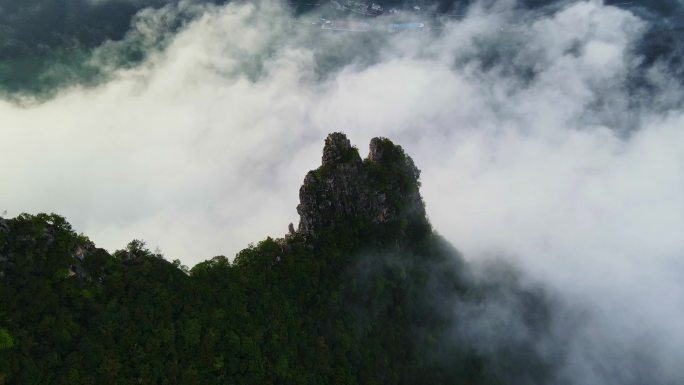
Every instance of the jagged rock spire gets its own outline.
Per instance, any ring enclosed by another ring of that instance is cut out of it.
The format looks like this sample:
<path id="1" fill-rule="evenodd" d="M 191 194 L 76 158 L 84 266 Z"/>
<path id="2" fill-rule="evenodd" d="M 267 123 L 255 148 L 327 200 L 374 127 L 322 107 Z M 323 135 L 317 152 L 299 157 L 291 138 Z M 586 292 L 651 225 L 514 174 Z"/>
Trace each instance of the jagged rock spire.
<path id="1" fill-rule="evenodd" d="M 371 140 L 369 147 L 370 148 L 369 152 L 368 159 L 373 162 L 378 162 L 382 161 L 384 153 L 383 143 L 383 139 L 376 137 Z"/>
<path id="2" fill-rule="evenodd" d="M 364 162 L 343 133 L 332 133 L 325 140 L 321 167 L 308 173 L 300 190 L 300 204 L 296 207 L 301 219 L 296 233 L 315 238 L 324 233 L 345 232 L 356 234 L 370 232 L 380 232 L 404 238 L 408 233 L 416 231 L 429 231 L 430 227 L 425 216 L 424 204 L 418 190 L 419 171 L 400 146 L 395 145 L 387 138 L 375 138 L 371 140 L 368 157 Z"/>
<path id="3" fill-rule="evenodd" d="M 353 150 L 351 143 L 344 133 L 337 132 L 329 134 L 325 141 L 323 152 L 322 161 L 322 165 L 332 165 L 341 161 Z"/>

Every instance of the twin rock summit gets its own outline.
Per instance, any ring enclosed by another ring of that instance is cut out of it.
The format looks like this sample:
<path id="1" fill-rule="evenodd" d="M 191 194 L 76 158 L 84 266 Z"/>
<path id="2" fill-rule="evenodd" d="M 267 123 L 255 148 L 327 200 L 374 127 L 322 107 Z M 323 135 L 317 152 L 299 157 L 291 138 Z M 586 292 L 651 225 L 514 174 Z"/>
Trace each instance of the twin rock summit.
<path id="1" fill-rule="evenodd" d="M 337 234 L 346 232 L 355 237 L 385 239 L 404 239 L 429 233 L 431 229 L 426 217 L 424 203 L 419 192 L 419 179 L 420 173 L 409 156 L 405 154 L 402 148 L 385 138 L 372 138 L 368 156 L 362 159 L 357 148 L 353 146 L 343 133 L 332 133 L 326 138 L 320 167 L 307 173 L 299 192 L 300 204 L 296 207 L 301 219 L 297 230 L 290 224 L 290 237 L 300 235 L 308 239 L 316 240 L 329 234 Z"/>

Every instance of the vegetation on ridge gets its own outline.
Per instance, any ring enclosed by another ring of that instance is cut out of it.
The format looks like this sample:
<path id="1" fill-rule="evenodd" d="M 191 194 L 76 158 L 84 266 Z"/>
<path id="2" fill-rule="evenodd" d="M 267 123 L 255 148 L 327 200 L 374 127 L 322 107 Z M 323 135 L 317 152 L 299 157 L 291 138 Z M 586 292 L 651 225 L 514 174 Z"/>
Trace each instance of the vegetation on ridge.
<path id="1" fill-rule="evenodd" d="M 363 221 L 353 206 L 337 207 L 350 216 L 338 215 L 347 231 L 325 221 L 277 240 L 270 238 L 243 250 L 232 261 L 220 255 L 188 269 L 148 250 L 142 241 L 132 241 L 127 248 L 110 254 L 74 232 L 65 219 L 54 214 L 22 215 L 0 223 L 0 384 L 420 384 L 468 384 L 543 383 L 548 369 L 528 345 L 484 353 L 453 333 L 460 320 L 459 304 L 482 302 L 489 291 L 472 283 L 458 253 L 430 229 L 423 211 L 414 208 L 418 189 L 417 169 L 399 147 L 384 139 L 375 144 L 384 151 L 382 157 L 372 155 L 355 169 L 346 168 L 347 157 L 329 164 L 309 189 L 302 189 L 303 199 L 322 192 L 320 181 L 331 178 L 333 197 L 360 194 L 371 203 L 350 199 L 346 204 L 394 214 L 371 224 Z M 531 314 L 544 314 L 540 295 L 526 293 Z M 371 185 L 337 186 L 341 179 L 368 182 L 367 175 L 373 176 Z M 531 317 L 530 326 L 543 333 L 544 317 Z M 424 223 L 423 231 L 408 231 L 411 223 Z M 523 352 L 525 365 L 515 366 Z M 367 198 L 385 193 L 386 199 Z M 302 200 L 307 215 L 314 215 Z"/>

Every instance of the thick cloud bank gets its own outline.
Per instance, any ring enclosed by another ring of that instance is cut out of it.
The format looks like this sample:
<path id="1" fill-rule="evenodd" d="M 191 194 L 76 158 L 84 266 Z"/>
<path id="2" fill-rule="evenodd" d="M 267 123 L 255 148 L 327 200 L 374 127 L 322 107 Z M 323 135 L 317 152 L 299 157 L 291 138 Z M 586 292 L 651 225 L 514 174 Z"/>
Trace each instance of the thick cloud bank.
<path id="1" fill-rule="evenodd" d="M 22 212 L 54 211 L 63 215 L 99 245 L 114 250 L 137 236 L 190 265 L 217 254 L 232 255 L 249 242 L 285 233 L 288 222 L 296 222 L 297 192 L 306 171 L 319 165 L 322 140 L 329 131 L 345 131 L 353 142 L 364 146 L 373 136 L 386 136 L 404 147 L 423 171 L 423 192 L 432 223 L 473 262 L 502 257 L 518 264 L 530 280 L 558 294 L 569 308 L 587 309 L 581 320 L 559 316 L 559 333 L 570 330 L 558 384 L 670 384 L 684 381 L 679 363 L 684 359 L 684 193 L 684 94 L 670 61 L 646 60 L 639 47 L 651 37 L 645 16 L 592 1 L 571 2 L 550 12 L 519 12 L 511 0 L 469 7 L 468 17 L 446 21 L 442 29 L 417 33 L 325 33 L 295 21 L 280 4 L 266 3 L 219 6 L 186 4 L 141 12 L 124 41 L 104 43 L 90 58 L 90 64 L 106 71 L 111 80 L 91 88 L 73 87 L 42 103 L 0 101 L 0 206 L 12 216 Z M 112 64 L 128 45 L 151 47 L 164 40 L 139 66 L 122 69 Z M 174 21 L 180 13 L 200 15 L 183 27 Z"/>

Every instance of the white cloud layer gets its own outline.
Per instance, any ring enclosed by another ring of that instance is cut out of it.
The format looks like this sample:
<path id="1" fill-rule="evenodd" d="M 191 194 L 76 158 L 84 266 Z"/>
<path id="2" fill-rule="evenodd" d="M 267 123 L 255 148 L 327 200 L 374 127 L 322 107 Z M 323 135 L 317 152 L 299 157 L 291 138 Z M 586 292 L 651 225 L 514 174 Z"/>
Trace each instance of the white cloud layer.
<path id="1" fill-rule="evenodd" d="M 652 361 L 666 384 L 684 379 L 677 362 L 684 358 L 684 161 L 684 110 L 675 107 L 684 97 L 663 66 L 654 66 L 646 75 L 658 86 L 640 98 L 630 91 L 630 77 L 640 62 L 632 47 L 644 31 L 644 22 L 627 12 L 595 2 L 576 2 L 552 14 L 523 15 L 514 11 L 509 2 L 499 2 L 500 12 L 488 14 L 479 8 L 437 32 L 394 34 L 328 34 L 296 25 L 280 6 L 269 3 L 207 7 L 204 15 L 181 30 L 166 48 L 137 68 L 117 71 L 113 80 L 93 89 L 71 88 L 45 103 L 24 107 L 0 100 L 0 207 L 12 216 L 22 212 L 58 212 L 103 248 L 122 248 L 131 238 L 140 238 L 190 265 L 218 254 L 232 255 L 250 242 L 285 233 L 288 222 L 296 222 L 297 193 L 306 171 L 319 165 L 322 142 L 328 132 L 343 131 L 364 150 L 371 136 L 386 136 L 404 147 L 423 171 L 423 192 L 432 224 L 472 260 L 503 256 L 515 262 L 533 279 L 562 294 L 569 302 L 591 307 L 593 322 L 577 331 L 577 339 L 566 349 L 575 384 L 623 384 L 638 380 L 638 373 L 628 370 L 612 377 L 610 372 L 626 362 L 619 359 L 635 345 Z M 150 14 L 139 33 L 153 34 L 163 19 Z"/>

